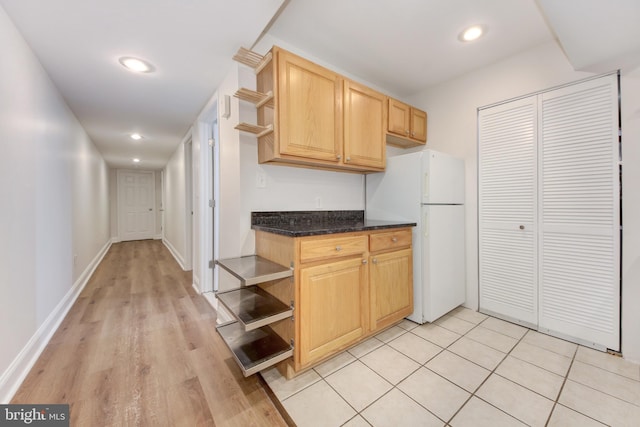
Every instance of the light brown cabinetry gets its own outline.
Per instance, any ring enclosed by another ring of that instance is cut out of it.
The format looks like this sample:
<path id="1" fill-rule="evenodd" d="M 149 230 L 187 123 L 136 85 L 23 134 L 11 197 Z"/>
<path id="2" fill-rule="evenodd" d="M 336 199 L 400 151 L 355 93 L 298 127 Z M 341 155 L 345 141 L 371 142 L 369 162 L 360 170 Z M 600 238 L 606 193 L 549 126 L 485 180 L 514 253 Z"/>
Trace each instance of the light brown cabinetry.
<path id="1" fill-rule="evenodd" d="M 410 314 L 413 309 L 412 249 L 411 228 L 399 228 L 391 230 L 378 230 L 304 237 L 286 237 L 260 231 L 256 231 L 256 251 L 259 255 L 285 265 L 290 262 L 294 267 L 293 301 L 294 313 L 293 331 L 284 332 L 284 340 L 294 338 L 294 356 L 279 367 L 285 376 L 291 377 L 395 323 Z M 293 258 L 288 261 L 281 254 L 289 254 Z"/>
<path id="2" fill-rule="evenodd" d="M 345 163 L 378 169 L 385 169 L 386 147 L 384 136 L 384 130 L 386 114 L 386 96 L 367 87 L 349 80 L 344 80 L 344 157 Z"/>
<path id="3" fill-rule="evenodd" d="M 342 156 L 343 139 L 342 134 L 341 77 L 333 72 L 281 49 L 275 49 L 275 58 L 277 69 L 277 113 L 276 142 L 281 156 L 294 156 L 307 159 L 339 163 Z M 272 156 L 277 159 L 275 151 Z"/>
<path id="4" fill-rule="evenodd" d="M 326 356 L 356 341 L 366 334 L 369 314 L 366 275 L 366 259 L 358 257 L 344 260 L 333 261 L 311 267 L 301 268 L 300 275 L 300 302 L 298 306 L 298 313 L 300 324 L 300 344 L 298 353 L 300 357 L 300 365 L 305 366 Z"/>
<path id="5" fill-rule="evenodd" d="M 370 235 L 369 279 L 371 315 L 370 320 L 371 330 L 384 328 L 409 315 L 413 310 L 413 281 L 412 252 L 411 248 L 412 238 L 411 229 L 401 229 L 387 232 L 378 233 Z"/>
<path id="6" fill-rule="evenodd" d="M 264 58 L 271 58 L 256 63 L 257 95 L 251 95 L 255 99 L 267 99 L 272 93 L 272 101 L 257 101 L 257 126 L 241 123 L 235 128 L 254 133 L 258 136 L 258 163 L 284 164 L 323 169 L 358 172 L 376 172 L 384 170 L 385 158 L 386 96 L 346 78 L 336 73 L 278 47 L 274 46 Z M 235 95 L 242 99 L 253 101 L 242 95 L 241 90 Z"/>
<path id="7" fill-rule="evenodd" d="M 371 329 L 378 329 L 386 327 L 400 319 L 410 315 L 413 311 L 412 282 L 412 253 L 411 248 L 397 251 L 370 256 L 370 273 L 369 277 L 371 300 Z"/>
<path id="8" fill-rule="evenodd" d="M 426 144 L 427 120 L 427 114 L 423 111 L 394 99 L 389 97 L 388 103 L 387 144 L 403 147 L 408 147 Z"/>

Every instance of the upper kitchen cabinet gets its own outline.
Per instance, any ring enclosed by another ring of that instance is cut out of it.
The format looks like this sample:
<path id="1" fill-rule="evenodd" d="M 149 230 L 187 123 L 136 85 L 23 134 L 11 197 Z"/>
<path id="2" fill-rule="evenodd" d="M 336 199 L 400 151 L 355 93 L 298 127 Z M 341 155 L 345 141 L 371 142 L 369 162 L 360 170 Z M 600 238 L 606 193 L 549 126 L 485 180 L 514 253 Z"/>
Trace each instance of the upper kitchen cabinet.
<path id="1" fill-rule="evenodd" d="M 385 105 L 386 101 L 386 96 L 358 83 L 348 80 L 344 80 L 344 163 L 383 170 L 385 166 L 385 157 L 386 153 L 384 135 L 384 127 L 386 111 Z"/>
<path id="2" fill-rule="evenodd" d="M 385 147 L 386 97 L 364 86 L 349 80 L 336 73 L 278 47 L 274 46 L 268 54 L 263 57 L 242 49 L 234 59 L 256 68 L 256 92 L 241 88 L 235 96 L 255 103 L 257 108 L 257 125 L 241 123 L 235 128 L 257 134 L 258 140 L 258 159 L 260 163 L 282 164 L 322 169 L 365 173 L 383 171 L 385 166 Z M 246 62 L 243 56 L 250 57 Z"/>
<path id="3" fill-rule="evenodd" d="M 276 128 L 278 132 L 276 145 L 281 156 L 293 156 L 308 160 L 317 160 L 334 164 L 339 163 L 342 158 L 343 134 L 342 136 L 341 76 L 302 58 L 280 49 L 274 49 L 277 63 L 277 90 L 276 95 L 278 124 Z M 274 160 L 278 157 L 274 151 Z M 260 161 L 271 161 L 267 158 Z"/>
<path id="4" fill-rule="evenodd" d="M 426 144 L 427 124 L 427 114 L 423 111 L 401 102 L 392 98 L 388 98 L 388 117 L 386 141 L 391 145 L 407 148 Z"/>

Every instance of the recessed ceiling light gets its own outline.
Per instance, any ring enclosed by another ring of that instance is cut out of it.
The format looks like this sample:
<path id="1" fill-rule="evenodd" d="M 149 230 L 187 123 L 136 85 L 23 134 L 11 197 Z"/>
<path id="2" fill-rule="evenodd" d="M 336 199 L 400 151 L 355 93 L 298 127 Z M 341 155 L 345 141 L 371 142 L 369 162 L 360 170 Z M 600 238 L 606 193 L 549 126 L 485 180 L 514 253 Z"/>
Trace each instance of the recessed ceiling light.
<path id="1" fill-rule="evenodd" d="M 476 40 L 482 36 L 486 31 L 484 27 L 479 25 L 475 25 L 466 29 L 460 33 L 458 37 L 460 41 L 467 42 Z"/>
<path id="2" fill-rule="evenodd" d="M 139 140 L 143 138 L 139 133 L 133 133 L 130 135 L 131 139 L 135 140 Z"/>
<path id="3" fill-rule="evenodd" d="M 133 57 L 120 57 L 119 60 L 120 64 L 126 68 L 134 72 L 143 73 L 148 73 L 154 71 L 154 67 L 149 63 L 141 59 Z"/>
<path id="4" fill-rule="evenodd" d="M 140 159 L 138 158 L 134 158 L 132 159 L 134 163 L 139 163 L 140 161 Z"/>

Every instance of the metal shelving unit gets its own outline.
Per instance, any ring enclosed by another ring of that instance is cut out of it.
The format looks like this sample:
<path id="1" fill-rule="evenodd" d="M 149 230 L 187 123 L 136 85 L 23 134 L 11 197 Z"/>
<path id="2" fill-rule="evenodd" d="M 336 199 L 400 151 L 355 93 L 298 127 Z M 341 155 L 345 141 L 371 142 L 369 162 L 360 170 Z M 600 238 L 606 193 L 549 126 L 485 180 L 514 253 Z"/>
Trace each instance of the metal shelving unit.
<path id="1" fill-rule="evenodd" d="M 293 355 L 293 344 L 286 342 L 267 325 L 293 316 L 293 303 L 287 305 L 256 285 L 293 276 L 293 269 L 254 255 L 230 259 L 218 260 L 217 264 L 240 281 L 241 288 L 217 294 L 220 302 L 236 317 L 236 321 L 216 327 L 219 333 L 233 354 L 244 375 L 248 376 L 275 364 Z"/>

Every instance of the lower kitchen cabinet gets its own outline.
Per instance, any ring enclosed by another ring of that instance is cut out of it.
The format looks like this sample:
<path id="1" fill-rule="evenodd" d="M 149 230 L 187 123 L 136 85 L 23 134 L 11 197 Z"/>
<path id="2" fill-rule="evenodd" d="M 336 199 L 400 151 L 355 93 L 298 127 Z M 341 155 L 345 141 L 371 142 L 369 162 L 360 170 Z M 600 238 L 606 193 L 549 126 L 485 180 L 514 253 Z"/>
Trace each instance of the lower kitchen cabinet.
<path id="1" fill-rule="evenodd" d="M 274 327 L 275 332 L 283 331 L 282 338 L 293 343 L 293 357 L 281 362 L 279 369 L 285 377 L 290 378 L 329 358 L 333 355 L 400 321 L 413 311 L 412 245 L 410 227 L 378 230 L 326 234 L 318 236 L 289 237 L 262 231 L 256 231 L 256 252 L 260 256 L 283 265 L 290 265 L 294 268 L 292 290 L 293 322 L 282 321 Z M 281 292 L 276 297 L 286 303 L 289 297 L 287 292 Z"/>
<path id="2" fill-rule="evenodd" d="M 369 313 L 366 277 L 366 260 L 359 257 L 305 268 L 300 270 L 300 301 L 298 305 L 298 312 L 300 324 L 300 365 L 305 366 L 328 355 L 336 350 L 356 341 L 366 333 Z"/>
<path id="3" fill-rule="evenodd" d="M 371 329 L 378 329 L 386 327 L 411 314 L 413 310 L 412 250 L 408 249 L 396 251 L 370 256 L 369 279 L 371 307 Z"/>

